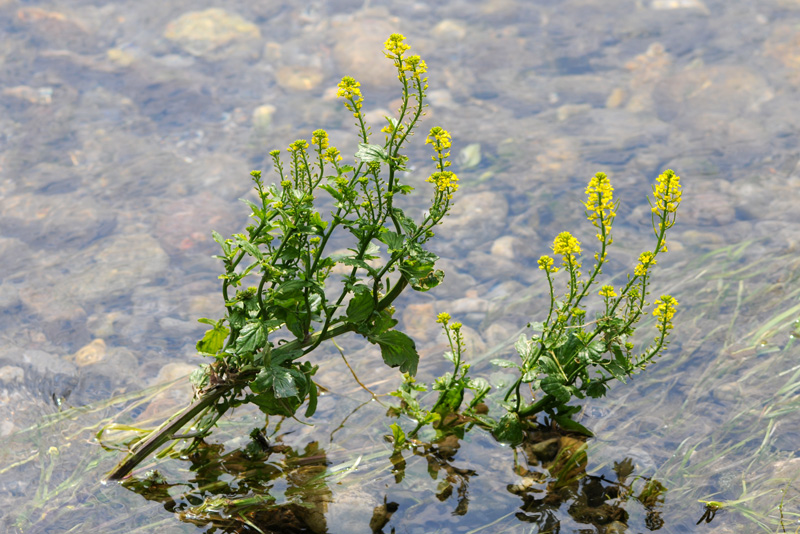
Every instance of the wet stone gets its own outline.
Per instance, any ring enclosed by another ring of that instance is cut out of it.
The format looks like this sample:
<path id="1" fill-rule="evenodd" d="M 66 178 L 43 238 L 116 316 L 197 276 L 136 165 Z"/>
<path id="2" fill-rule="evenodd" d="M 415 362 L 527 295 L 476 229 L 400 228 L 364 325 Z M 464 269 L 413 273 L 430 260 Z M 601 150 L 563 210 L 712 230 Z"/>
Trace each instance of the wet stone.
<path id="1" fill-rule="evenodd" d="M 129 349 L 122 347 L 108 348 L 104 358 L 81 367 L 79 386 L 72 393 L 70 400 L 74 403 L 83 404 L 93 402 L 99 399 L 108 398 L 121 391 L 141 388 L 143 385 L 136 372 L 139 366 L 137 358 Z"/>
<path id="2" fill-rule="evenodd" d="M 28 193 L 0 198 L 0 224 L 6 237 L 14 236 L 41 247 L 80 247 L 109 234 L 116 228 L 116 219 L 113 213 L 103 208 L 92 199 L 81 193 L 72 193 L 60 195 L 45 195 Z M 70 205 L 70 209 L 63 208 Z"/>
<path id="3" fill-rule="evenodd" d="M 336 35 L 335 45 L 332 52 L 338 67 L 337 71 L 346 73 L 354 78 L 366 87 L 391 88 L 397 83 L 397 73 L 390 61 L 384 59 L 381 51 L 388 35 L 397 31 L 396 21 L 383 14 L 379 17 L 365 14 L 358 15 L 335 23 L 332 28 Z"/>
<path id="4" fill-rule="evenodd" d="M 16 23 L 25 31 L 47 43 L 47 47 L 86 51 L 93 51 L 97 45 L 97 36 L 93 34 L 90 26 L 75 16 L 66 12 L 53 11 L 32 6 L 19 9 L 16 14 Z"/>
<path id="5" fill-rule="evenodd" d="M 276 80 L 279 86 L 288 91 L 310 91 L 319 87 L 324 78 L 324 75 L 321 69 L 309 66 L 283 66 L 278 71 Z"/>
<path id="6" fill-rule="evenodd" d="M 73 361 L 80 367 L 91 365 L 98 363 L 105 359 L 106 355 L 106 345 L 104 339 L 96 339 L 84 346 L 75 353 L 69 360 Z"/>
<path id="7" fill-rule="evenodd" d="M 0 384 L 7 386 L 23 383 L 24 378 L 24 371 L 22 368 L 15 366 L 7 365 L 0 368 Z"/>
<path id="8" fill-rule="evenodd" d="M 461 21 L 453 19 L 444 19 L 433 28 L 432 33 L 436 37 L 449 40 L 454 39 L 460 40 L 466 38 L 468 31 L 467 26 Z"/>
<path id="9" fill-rule="evenodd" d="M 479 276 L 481 280 L 493 280 L 513 278 L 520 278 L 527 279 L 536 274 L 528 269 L 521 269 L 521 265 L 517 262 L 504 257 L 500 257 L 477 251 L 472 251 L 465 260 L 468 266 L 468 270 Z"/>
<path id="10" fill-rule="evenodd" d="M 438 313 L 445 310 L 439 310 L 440 306 L 436 306 L 430 302 L 424 303 L 416 303 L 405 306 L 402 312 L 402 319 L 403 331 L 413 339 L 419 342 L 424 342 L 432 340 L 436 340 L 438 335 L 441 331 L 441 325 L 435 322 Z"/>
<path id="11" fill-rule="evenodd" d="M 32 260 L 33 253 L 28 245 L 22 239 L 6 237 L 0 237 L 0 280 L 1 280 L 25 268 Z M 2 302 L 2 297 L 0 297 L 0 302 Z"/>
<path id="12" fill-rule="evenodd" d="M 478 193 L 466 194 L 458 199 L 447 218 L 443 222 L 438 233 L 445 239 L 449 241 L 448 245 L 463 250 L 472 250 L 486 244 L 499 235 L 501 231 L 505 229 L 508 210 L 508 203 L 502 194 L 487 191 Z"/>
<path id="13" fill-rule="evenodd" d="M 136 287 L 148 284 L 166 271 L 169 263 L 168 257 L 158 242 L 148 234 L 133 234 L 131 235 L 119 235 L 101 242 L 87 249 L 72 262 L 73 267 L 68 277 L 62 282 L 68 294 L 80 302 L 107 300 L 131 293 Z"/>
<path id="14" fill-rule="evenodd" d="M 174 42 L 182 49 L 189 54 L 211 60 L 217 60 L 235 58 L 256 58 L 260 52 L 261 44 L 261 34 L 258 26 L 231 12 L 218 8 L 186 13 L 168 24 L 164 33 L 164 37 Z"/>
<path id="15" fill-rule="evenodd" d="M 515 248 L 519 247 L 519 241 L 516 237 L 507 235 L 499 238 L 494 241 L 491 248 L 491 252 L 492 256 L 501 257 L 511 259 L 515 258 Z"/>
<path id="16" fill-rule="evenodd" d="M 202 192 L 195 195 L 178 199 L 166 204 L 158 211 L 162 212 L 156 221 L 155 234 L 162 246 L 171 255 L 192 253 L 217 254 L 218 246 L 213 240 L 211 232 L 214 230 L 225 236 L 237 230 L 242 221 L 239 216 L 240 206 L 210 192 Z"/>

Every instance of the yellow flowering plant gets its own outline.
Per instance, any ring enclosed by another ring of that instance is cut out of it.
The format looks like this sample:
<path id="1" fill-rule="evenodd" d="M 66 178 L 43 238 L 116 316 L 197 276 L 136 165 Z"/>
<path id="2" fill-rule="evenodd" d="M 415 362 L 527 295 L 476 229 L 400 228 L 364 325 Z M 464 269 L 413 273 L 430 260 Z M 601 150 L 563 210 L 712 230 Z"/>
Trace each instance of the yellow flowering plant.
<path id="1" fill-rule="evenodd" d="M 650 202 L 655 244 L 653 251 L 643 251 L 623 287 L 602 284 L 597 294 L 603 299 L 603 305 L 595 320 L 587 322 L 585 301 L 595 286 L 607 260 L 607 250 L 613 241 L 612 230 L 618 207 L 609 178 L 603 173 L 596 173 L 586 188 L 587 199 L 584 203 L 587 218 L 596 229 L 600 248 L 594 255 L 594 264 L 584 281 L 581 269 L 581 243 L 568 232 L 562 232 L 553 240 L 553 254 L 561 257 L 561 267 L 567 279 L 566 291 L 557 295 L 555 259 L 546 255 L 538 260 L 539 269 L 543 270 L 548 282 L 550 297 L 549 308 L 545 322 L 529 324 L 537 333 L 530 338 L 523 334 L 514 346 L 521 362 L 502 359 L 491 360 L 497 365 L 518 370 L 519 376 L 505 392 L 503 399 L 508 411 L 497 423 L 485 421 L 493 426 L 496 438 L 513 443 L 521 439 L 522 419 L 543 412 L 565 429 L 591 434 L 588 430 L 571 418 L 581 407 L 569 404 L 573 398 L 600 397 L 606 393 L 609 381 L 623 381 L 635 372 L 643 369 L 667 348 L 673 318 L 678 302 L 671 295 L 664 295 L 654 302 L 658 336 L 642 352 L 636 352 L 631 340 L 636 326 L 648 307 L 647 299 L 652 269 L 659 254 L 666 251 L 666 232 L 674 225 L 676 212 L 681 200 L 681 179 L 670 169 L 657 177 Z M 528 384 L 536 399 L 526 403 L 522 390 L 522 384 Z"/>
<path id="2" fill-rule="evenodd" d="M 195 401 L 155 430 L 144 433 L 126 457 L 108 476 L 119 480 L 168 441 L 187 438 L 178 431 L 191 423 L 189 450 L 210 433 L 222 415 L 235 406 L 250 402 L 266 414 L 293 417 L 303 404 L 307 418 L 316 410 L 317 387 L 312 379 L 318 367 L 306 359 L 322 342 L 352 331 L 379 346 L 385 364 L 414 376 L 419 358 L 413 339 L 395 328 L 393 301 L 409 286 L 423 292 L 439 284 L 444 274 L 434 266 L 438 258 L 423 247 L 434 235 L 433 229 L 448 212 L 459 181 L 455 174 L 447 170 L 451 135 L 441 127 L 432 128 L 426 142 L 432 145 L 435 170 L 430 177 L 432 196 L 428 210 L 417 221 L 406 214 L 396 201 L 414 189 L 401 181 L 408 160 L 403 151 L 424 114 L 427 87 L 426 64 L 419 56 L 407 56 L 409 48 L 401 34 L 392 34 L 385 44 L 384 54 L 394 63 L 401 88 L 401 104 L 396 116 L 388 117 L 383 143 L 373 144 L 363 113 L 364 98 L 358 81 L 346 75 L 337 86 L 337 95 L 354 118 L 360 143 L 352 165 L 347 164 L 324 130 L 314 130 L 310 143 L 302 138 L 288 145 L 288 164 L 277 149 L 270 153 L 278 184 L 266 184 L 259 170 L 251 173 L 258 202 L 247 201 L 254 222 L 243 232 L 226 239 L 214 231 L 224 271 L 220 277 L 226 313 L 221 319 L 200 319 L 211 327 L 197 344 L 198 353 L 211 359 L 194 373 Z M 331 242 L 339 248 L 345 239 L 351 244 L 346 253 L 330 253 Z M 333 209 L 326 217 L 318 207 L 324 195 Z M 337 281 L 333 272 L 346 273 Z"/>
<path id="3" fill-rule="evenodd" d="M 394 394 L 404 401 L 396 412 L 405 414 L 416 421 L 416 426 L 406 434 L 398 424 L 391 425 L 397 455 L 401 449 L 417 446 L 412 439 L 425 424 L 432 424 L 438 437 L 450 433 L 463 434 L 465 425 L 477 424 L 491 430 L 498 440 L 514 444 L 522 441 L 525 421 L 543 412 L 564 429 L 590 435 L 590 431 L 571 418 L 581 409 L 571 400 L 603 396 L 612 380 L 623 381 L 635 372 L 643 369 L 667 348 L 678 301 L 670 295 L 663 295 L 655 301 L 652 313 L 656 320 L 657 336 L 644 350 L 637 352 L 632 341 L 635 328 L 649 306 L 647 299 L 652 269 L 659 254 L 666 251 L 666 231 L 673 226 L 681 195 L 680 178 L 670 169 L 658 177 L 651 203 L 652 225 L 656 240 L 654 250 L 642 252 L 624 286 L 602 285 L 597 293 L 602 299 L 602 307 L 593 321 L 586 321 L 586 301 L 590 295 L 607 260 L 607 250 L 613 241 L 612 230 L 618 206 L 613 197 L 613 188 L 606 174 L 597 173 L 587 185 L 586 216 L 596 229 L 600 248 L 594 255 L 594 264 L 585 280 L 581 270 L 582 244 L 569 232 L 562 232 L 553 240 L 552 253 L 560 258 L 560 267 L 555 266 L 556 260 L 548 255 L 541 256 L 537 263 L 546 276 L 549 288 L 549 308 L 544 322 L 529 324 L 537 333 L 530 338 L 523 334 L 514 345 L 520 360 L 494 359 L 492 364 L 516 370 L 519 375 L 502 394 L 501 401 L 506 413 L 498 419 L 490 417 L 482 410 L 476 410 L 491 389 L 485 379 L 468 377 L 469 364 L 463 363 L 463 345 L 459 323 L 451 323 L 448 313 L 441 313 L 436 321 L 443 324 L 452 350 L 444 356 L 454 364 L 455 371 L 437 379 L 433 388 L 440 392 L 432 410 L 425 410 L 416 398 L 428 389 L 409 376 Z M 566 288 L 562 293 L 557 291 L 556 277 L 566 277 Z M 460 408 L 466 390 L 472 390 L 472 396 L 465 409 Z M 522 384 L 528 384 L 533 397 L 529 402 L 523 393 Z"/>

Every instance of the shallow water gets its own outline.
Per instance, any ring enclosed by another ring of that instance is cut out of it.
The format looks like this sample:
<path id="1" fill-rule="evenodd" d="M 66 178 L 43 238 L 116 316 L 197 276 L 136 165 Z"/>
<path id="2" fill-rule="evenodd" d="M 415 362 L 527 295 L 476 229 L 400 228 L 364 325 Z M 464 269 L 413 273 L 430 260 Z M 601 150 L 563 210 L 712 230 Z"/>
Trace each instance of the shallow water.
<path id="1" fill-rule="evenodd" d="M 106 401 L 186 375 L 198 361 L 193 346 L 204 330 L 197 317 L 215 317 L 221 309 L 212 228 L 226 236 L 247 224 L 239 198 L 248 195 L 250 168 L 269 170 L 267 153 L 322 127 L 344 154 L 355 152 L 351 119 L 330 92 L 344 73 L 361 80 L 375 131 L 396 100 L 392 71 L 380 51 L 387 35 L 399 30 L 429 65 L 430 106 L 423 128 L 440 123 L 453 134 L 453 155 L 471 145 L 454 168 L 462 180 L 455 209 L 433 243 L 448 277 L 434 292 L 404 296 L 397 314 L 421 350 L 420 380 L 428 382 L 445 369 L 435 315 L 445 310 L 468 327 L 474 373 L 504 379 L 488 362 L 545 305 L 546 289 L 535 261 L 566 228 L 587 244 L 594 239 L 580 203 L 587 179 L 599 170 L 609 174 L 621 200 L 608 276 L 624 274 L 652 238 L 645 195 L 659 172 L 672 167 L 682 178 L 686 192 L 668 254 L 659 262 L 652 293 L 672 293 L 681 304 L 669 353 L 642 375 L 587 406 L 582 421 L 598 435 L 589 442 L 586 473 L 612 478 L 614 463 L 631 457 L 639 476 L 657 478 L 667 489 L 657 525 L 639 503 L 625 503 L 628 531 L 704 532 L 794 531 L 798 517 L 797 346 L 791 335 L 797 317 L 800 174 L 797 129 L 800 76 L 800 1 L 682 1 L 447 1 L 435 5 L 337 0 L 299 8 L 284 2 L 229 2 L 211 17 L 231 22 L 227 33 L 205 34 L 197 11 L 216 6 L 186 2 L 59 2 L 38 6 L 0 0 L 0 378 L 0 434 L 8 445 L 0 453 L 0 525 L 12 532 L 214 531 L 176 518 L 171 512 L 196 504 L 184 485 L 167 490 L 176 505 L 151 502 L 121 487 L 97 483 L 120 455 L 102 452 L 92 436 L 111 418 L 150 427 L 191 395 L 186 385 L 112 402 Z M 279 433 L 286 448 L 269 458 L 282 475 L 264 482 L 278 502 L 313 500 L 313 490 L 333 495 L 326 524 L 330 532 L 363 531 L 384 498 L 399 505 L 385 529 L 402 532 L 620 532 L 620 524 L 573 515 L 571 497 L 542 510 L 508 488 L 524 480 L 513 453 L 478 431 L 468 434 L 457 450 L 408 459 L 404 480 L 397 482 L 383 437 L 392 421 L 352 379 L 335 352 L 329 349 L 317 378 L 328 389 L 312 427 L 286 422 Z M 343 343 L 358 376 L 378 393 L 393 390 L 400 379 L 355 337 Z M 227 453 L 246 446 L 257 416 L 243 409 L 229 419 L 217 437 Z M 418 138 L 408 182 L 423 189 L 428 156 Z M 310 490 L 298 457 L 333 474 Z M 168 461 L 158 468 L 172 481 L 189 481 L 186 461 Z M 708 524 L 695 525 L 705 511 L 699 499 L 728 503 Z M 238 479 L 236 468 L 226 465 L 226 484 Z"/>

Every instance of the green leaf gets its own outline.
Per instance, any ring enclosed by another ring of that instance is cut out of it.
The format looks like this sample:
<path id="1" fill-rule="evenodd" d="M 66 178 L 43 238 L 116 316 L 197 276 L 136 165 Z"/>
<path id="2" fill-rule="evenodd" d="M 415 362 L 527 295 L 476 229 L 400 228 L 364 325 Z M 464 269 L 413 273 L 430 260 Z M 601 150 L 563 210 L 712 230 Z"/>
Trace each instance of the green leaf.
<path id="1" fill-rule="evenodd" d="M 335 199 L 340 202 L 344 202 L 344 196 L 335 188 L 330 185 L 322 184 L 318 186 L 318 187 L 326 191 Z"/>
<path id="2" fill-rule="evenodd" d="M 305 412 L 305 417 L 311 417 L 316 412 L 318 397 L 318 389 L 316 384 L 311 379 L 307 377 L 308 386 L 308 391 L 309 399 L 308 406 Z"/>
<path id="3" fill-rule="evenodd" d="M 378 234 L 378 239 L 383 243 L 387 245 L 389 253 L 402 251 L 403 247 L 405 241 L 403 236 L 397 233 L 392 231 L 387 230 Z"/>
<path id="4" fill-rule="evenodd" d="M 398 321 L 392 317 L 392 312 L 387 309 L 383 309 L 374 319 L 374 323 L 369 332 L 370 335 L 378 335 L 387 331 L 398 323 Z"/>
<path id="5" fill-rule="evenodd" d="M 431 289 L 439 285 L 444 280 L 444 272 L 441 270 L 433 270 L 426 276 L 414 280 L 410 280 L 410 284 L 414 290 L 423 292 Z"/>
<path id="6" fill-rule="evenodd" d="M 459 382 L 452 387 L 440 393 L 438 405 L 434 411 L 444 417 L 451 413 L 456 412 L 462 403 L 464 394 L 463 385 Z"/>
<path id="7" fill-rule="evenodd" d="M 226 258 L 230 256 L 230 246 L 228 242 L 216 231 L 212 231 L 212 236 L 215 241 L 219 244 L 222 250 L 224 255 Z"/>
<path id="8" fill-rule="evenodd" d="M 416 223 L 410 218 L 405 215 L 402 209 L 394 207 L 392 210 L 395 220 L 396 218 L 406 234 L 407 235 L 411 235 L 415 233 L 417 229 Z"/>
<path id="9" fill-rule="evenodd" d="M 597 381 L 591 381 L 585 389 L 587 395 L 593 398 L 599 398 L 604 396 L 606 392 L 607 388 L 603 382 Z"/>
<path id="10" fill-rule="evenodd" d="M 268 334 L 265 323 L 261 319 L 256 319 L 246 323 L 244 327 L 240 330 L 239 335 L 236 341 L 235 346 L 237 352 L 255 352 L 265 346 Z"/>
<path id="11" fill-rule="evenodd" d="M 229 333 L 229 329 L 224 326 L 224 318 L 218 321 L 214 321 L 206 318 L 202 318 L 197 321 L 206 324 L 212 325 L 212 329 L 206 331 L 202 339 L 197 342 L 196 347 L 199 353 L 214 355 L 218 354 L 223 347 L 226 339 Z"/>
<path id="12" fill-rule="evenodd" d="M 522 383 L 530 383 L 534 381 L 537 377 L 539 373 L 537 367 L 524 372 L 522 376 Z"/>
<path id="13" fill-rule="evenodd" d="M 512 411 L 504 415 L 493 429 L 492 434 L 498 441 L 514 446 L 521 444 L 523 440 L 523 434 L 522 425 L 518 415 Z"/>
<path id="14" fill-rule="evenodd" d="M 393 423 L 390 427 L 392 431 L 393 438 L 394 444 L 395 449 L 402 447 L 405 443 L 407 438 L 405 433 L 398 423 Z"/>
<path id="15" fill-rule="evenodd" d="M 194 387 L 197 391 L 201 390 L 208 384 L 209 380 L 209 375 L 207 371 L 208 367 L 207 363 L 197 368 L 191 373 L 190 377 L 190 381 Z"/>
<path id="16" fill-rule="evenodd" d="M 489 362 L 500 367 L 507 368 L 515 368 L 521 370 L 521 367 L 516 363 L 508 360 L 500 359 L 493 359 Z"/>
<path id="17" fill-rule="evenodd" d="M 396 330 L 392 330 L 376 335 L 369 335 L 368 340 L 373 344 L 377 343 L 380 347 L 382 356 L 385 363 L 390 367 L 400 367 L 400 372 L 406 372 L 413 376 L 416 374 L 419 357 L 413 340 L 405 334 Z"/>
<path id="18" fill-rule="evenodd" d="M 359 323 L 369 318 L 374 310 L 374 299 L 371 292 L 364 286 L 356 286 L 366 289 L 357 292 L 350 301 L 347 308 L 347 320 L 354 323 Z"/>
<path id="19" fill-rule="evenodd" d="M 542 379 L 540 386 L 544 392 L 554 397 L 559 404 L 566 404 L 571 398 L 569 390 L 562 384 L 560 378 L 549 376 Z"/>
<path id="20" fill-rule="evenodd" d="M 276 398 L 284 398 L 293 397 L 298 395 L 298 381 L 302 387 L 305 385 L 305 378 L 300 372 L 295 369 L 287 369 L 280 367 L 271 367 L 274 371 L 272 381 L 272 385 Z"/>
<path id="21" fill-rule="evenodd" d="M 579 433 L 589 437 L 593 437 L 594 435 L 591 431 L 579 423 L 573 420 L 568 416 L 564 416 L 559 414 L 550 416 L 564 429 L 570 431 Z"/>
<path id="22" fill-rule="evenodd" d="M 295 368 L 288 368 L 276 365 L 270 365 L 260 371 L 251 384 L 251 390 L 257 394 L 268 392 L 272 393 L 276 399 L 294 397 L 298 397 L 301 389 L 305 395 L 306 378 L 303 373 Z"/>
<path id="23" fill-rule="evenodd" d="M 379 161 L 388 163 L 388 155 L 382 146 L 363 143 L 360 143 L 358 151 L 356 152 L 355 157 L 359 159 L 363 162 L 370 162 Z"/>
<path id="24" fill-rule="evenodd" d="M 434 271 L 435 261 L 439 258 L 434 254 L 421 249 L 413 251 L 411 257 L 401 262 L 398 268 L 401 272 L 415 290 L 426 291 L 438 285 L 444 279 L 444 273 L 438 270 Z"/>
<path id="25" fill-rule="evenodd" d="M 378 272 L 364 261 L 350 256 L 336 257 L 338 256 L 331 256 L 336 262 L 341 263 L 348 266 L 361 268 L 367 271 L 371 276 L 375 276 Z"/>
<path id="26" fill-rule="evenodd" d="M 527 338 L 525 334 L 521 334 L 519 338 L 515 344 L 515 348 L 518 353 L 523 361 L 526 360 L 529 355 L 530 351 L 530 346 L 528 342 Z"/>
<path id="27" fill-rule="evenodd" d="M 259 261 L 263 259 L 263 255 L 259 249 L 254 245 L 240 235 L 236 235 L 235 238 L 236 243 L 239 247 L 241 249 L 247 252 L 251 256 L 259 260 Z"/>

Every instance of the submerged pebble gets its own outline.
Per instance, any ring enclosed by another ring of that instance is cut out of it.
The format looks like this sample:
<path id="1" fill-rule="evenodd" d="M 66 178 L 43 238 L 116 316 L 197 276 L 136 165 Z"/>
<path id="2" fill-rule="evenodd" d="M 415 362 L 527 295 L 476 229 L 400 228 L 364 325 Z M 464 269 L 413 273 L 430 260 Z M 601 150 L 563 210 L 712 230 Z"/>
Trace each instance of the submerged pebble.
<path id="1" fill-rule="evenodd" d="M 164 37 L 174 42 L 186 52 L 192 55 L 214 60 L 237 58 L 255 58 L 259 54 L 261 45 L 261 33 L 259 27 L 236 14 L 220 8 L 211 8 L 206 10 L 186 13 L 168 24 L 164 32 Z"/>
<path id="2" fill-rule="evenodd" d="M 96 339 L 84 346 L 75 353 L 70 359 L 74 361 L 80 367 L 91 365 L 98 363 L 105 359 L 106 355 L 106 342 L 102 339 Z"/>

